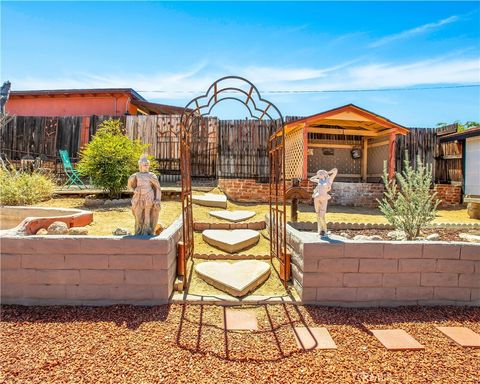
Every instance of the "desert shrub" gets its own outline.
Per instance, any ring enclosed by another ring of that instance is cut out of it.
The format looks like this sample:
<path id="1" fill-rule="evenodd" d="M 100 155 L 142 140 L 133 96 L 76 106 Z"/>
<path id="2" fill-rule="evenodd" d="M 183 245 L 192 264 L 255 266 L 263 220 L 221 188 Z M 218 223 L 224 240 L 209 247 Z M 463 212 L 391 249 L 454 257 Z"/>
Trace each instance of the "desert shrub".
<path id="1" fill-rule="evenodd" d="M 32 173 L 18 172 L 14 170 L 6 170 L 0 168 L 0 205 L 30 205 L 42 201 L 50 199 L 52 196 L 54 191 L 55 185 L 54 181 L 48 176 L 37 173 Z"/>
<path id="2" fill-rule="evenodd" d="M 91 181 L 95 186 L 108 191 L 110 198 L 118 197 L 123 189 L 127 186 L 128 177 L 138 170 L 138 159 L 145 151 L 148 146 L 143 144 L 137 140 L 131 140 L 122 133 L 122 123 L 118 120 L 110 119 L 103 122 L 99 127 L 97 132 L 90 143 L 87 144 L 80 154 L 81 159 L 77 166 L 78 171 L 84 176 L 90 177 Z M 155 168 L 156 163 L 151 159 L 151 169 Z"/>
<path id="3" fill-rule="evenodd" d="M 420 235 L 422 229 L 432 221 L 435 217 L 435 212 L 440 200 L 436 199 L 436 193 L 432 193 L 430 189 L 432 181 L 432 166 L 424 165 L 419 156 L 417 158 L 417 167 L 415 170 L 409 163 L 408 152 L 404 162 L 404 170 L 400 173 L 396 173 L 396 179 L 389 180 L 386 165 L 384 166 L 383 179 L 386 190 L 384 194 L 386 196 L 379 203 L 379 208 L 389 223 L 393 225 L 395 229 L 405 232 L 406 238 L 410 240 L 414 239 Z"/>

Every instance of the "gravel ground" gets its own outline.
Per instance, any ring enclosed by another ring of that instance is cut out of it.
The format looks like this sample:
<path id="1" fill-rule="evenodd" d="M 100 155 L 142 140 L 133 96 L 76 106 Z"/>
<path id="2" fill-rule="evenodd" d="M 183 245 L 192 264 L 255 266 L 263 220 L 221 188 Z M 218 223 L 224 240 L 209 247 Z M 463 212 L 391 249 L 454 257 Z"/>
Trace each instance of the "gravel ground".
<path id="1" fill-rule="evenodd" d="M 174 304 L 155 307 L 116 306 L 112 307 L 36 307 L 4 306 L 2 310 L 0 354 L 1 383 L 151 383 L 357 383 L 480 383 L 480 350 L 459 347 L 437 330 L 433 325 L 466 326 L 480 333 L 480 308 L 420 307 L 385 309 L 344 309 L 306 306 L 278 305 L 244 307 L 256 311 L 259 322 L 259 331 L 232 331 L 225 333 L 222 326 L 224 307 Z M 339 350 L 321 351 L 300 351 L 295 345 L 292 326 L 327 326 Z M 427 347 L 422 351 L 389 352 L 369 333 L 368 329 L 402 328 Z"/>

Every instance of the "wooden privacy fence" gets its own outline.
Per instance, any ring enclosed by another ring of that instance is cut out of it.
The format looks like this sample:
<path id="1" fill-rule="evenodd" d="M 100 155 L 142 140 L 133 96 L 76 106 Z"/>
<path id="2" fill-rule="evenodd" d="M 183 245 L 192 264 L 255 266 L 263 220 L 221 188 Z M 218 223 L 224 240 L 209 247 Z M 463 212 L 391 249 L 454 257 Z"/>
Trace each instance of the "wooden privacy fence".
<path id="1" fill-rule="evenodd" d="M 415 168 L 417 164 L 417 156 L 419 156 L 423 163 L 432 165 L 433 181 L 437 183 L 447 183 L 451 181 L 462 182 L 462 153 L 461 144 L 457 143 L 440 143 L 437 128 L 410 128 L 409 134 L 402 136 L 397 136 L 396 141 L 396 170 L 401 172 L 404 168 L 404 163 L 406 151 L 408 152 L 411 165 L 412 163 Z"/>
<path id="2" fill-rule="evenodd" d="M 40 117 L 16 116 L 4 127 L 2 127 L 0 134 L 0 151 L 10 160 L 15 161 L 20 160 L 27 156 L 36 158 L 40 157 L 45 161 L 55 161 L 58 157 L 58 150 L 63 149 L 67 150 L 74 159 L 78 156 L 82 123 L 82 117 L 73 116 L 63 117 Z"/>
<path id="3" fill-rule="evenodd" d="M 268 180 L 268 139 L 272 131 L 273 124 L 251 120 L 219 120 L 215 118 L 204 118 L 192 126 L 191 171 L 192 178 L 209 179 L 220 177 L 227 178 L 253 178 L 261 180 Z M 126 116 L 126 133 L 129 138 L 139 140 L 143 143 L 149 144 L 148 153 L 157 159 L 160 165 L 160 171 L 162 175 L 180 175 L 180 154 L 179 143 L 180 115 L 159 116 Z"/>
<path id="4" fill-rule="evenodd" d="M 218 159 L 217 176 L 223 178 L 253 178 L 264 181 L 268 181 L 269 173 L 269 163 L 268 146 L 269 138 L 275 128 L 275 123 L 268 121 L 246 120 L 220 120 L 218 130 Z"/>
<path id="5" fill-rule="evenodd" d="M 101 122 L 109 118 L 120 119 L 125 127 L 125 133 L 132 139 L 138 139 L 143 143 L 150 144 L 147 152 L 158 160 L 163 181 L 178 181 L 180 173 L 180 158 L 179 141 L 180 115 L 150 115 L 146 116 L 97 116 L 83 117 L 79 116 L 51 117 L 17 116 L 0 131 L 0 152 L 10 160 L 16 162 L 27 156 L 38 158 L 58 164 L 58 149 L 67 149 L 73 161 L 78 160 L 80 146 L 92 138 Z M 268 179 L 268 139 L 274 129 L 274 122 L 251 120 L 221 120 L 212 117 L 202 119 L 192 129 L 193 142 L 191 155 L 192 167 L 192 177 L 197 179 L 234 178 L 252 178 L 263 181 Z M 396 169 L 401 172 L 406 149 L 415 166 L 417 154 L 426 164 L 433 164 L 434 182 L 462 181 L 461 145 L 457 143 L 439 143 L 437 134 L 438 130 L 433 128 L 411 128 L 407 136 L 397 136 L 396 147 Z M 300 117 L 286 117 L 287 122 L 295 120 Z"/>
<path id="6" fill-rule="evenodd" d="M 152 115 L 148 116 L 127 116 L 126 121 L 126 133 L 129 138 L 139 140 L 145 144 L 150 144 L 146 152 L 158 160 L 160 172 L 164 181 L 175 181 L 180 174 L 180 148 L 179 143 L 180 121 L 180 115 Z M 218 120 L 215 118 L 204 118 L 199 121 L 199 124 L 192 126 L 191 174 L 193 178 L 216 178 L 217 145 L 217 140 Z"/>

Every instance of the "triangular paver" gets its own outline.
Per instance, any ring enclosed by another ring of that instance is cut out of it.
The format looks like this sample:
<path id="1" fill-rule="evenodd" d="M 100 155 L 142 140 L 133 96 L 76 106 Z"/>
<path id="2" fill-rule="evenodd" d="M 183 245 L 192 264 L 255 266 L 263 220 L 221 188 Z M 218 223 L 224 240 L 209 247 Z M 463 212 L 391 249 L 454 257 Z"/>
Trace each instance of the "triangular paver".
<path id="1" fill-rule="evenodd" d="M 211 229 L 202 231 L 202 236 L 204 241 L 213 246 L 229 253 L 235 253 L 239 251 L 250 247 L 256 244 L 259 240 L 260 236 L 259 232 L 249 229 L 220 230 Z"/>
<path id="2" fill-rule="evenodd" d="M 374 336 L 389 350 L 417 350 L 424 349 L 424 346 L 415 339 L 405 331 L 401 329 L 395 329 L 391 330 L 371 330 Z"/>
<path id="3" fill-rule="evenodd" d="M 480 334 L 478 334 L 472 330 L 466 327 L 441 327 L 437 326 L 436 328 L 458 344 L 463 347 L 467 347 L 480 348 Z"/>
<path id="4" fill-rule="evenodd" d="M 237 210 L 233 211 L 223 210 L 219 210 L 221 211 L 210 211 L 209 214 L 214 217 L 233 222 L 238 222 L 249 219 L 249 218 L 253 217 L 257 214 L 256 213 L 252 211 Z"/>
<path id="5" fill-rule="evenodd" d="M 312 349 L 337 349 L 336 345 L 330 334 L 326 328 L 314 327 L 295 327 L 295 331 L 294 333 L 297 344 L 299 348 L 307 350 Z"/>
<path id="6" fill-rule="evenodd" d="M 225 329 L 230 330 L 258 330 L 258 325 L 257 318 L 255 312 L 251 311 L 227 309 L 226 310 L 226 320 Z"/>
<path id="7" fill-rule="evenodd" d="M 254 290 L 265 281 L 268 279 L 271 269 L 269 264 L 265 262 L 256 260 L 246 260 L 232 263 L 216 261 L 212 261 L 201 263 L 195 266 L 196 273 L 205 281 L 216 288 L 236 297 L 241 297 Z"/>
<path id="8" fill-rule="evenodd" d="M 205 206 L 212 207 L 226 208 L 227 206 L 227 197 L 224 195 L 217 194 L 213 194 L 207 193 L 209 194 L 201 195 L 193 195 L 192 198 L 192 203 Z"/>

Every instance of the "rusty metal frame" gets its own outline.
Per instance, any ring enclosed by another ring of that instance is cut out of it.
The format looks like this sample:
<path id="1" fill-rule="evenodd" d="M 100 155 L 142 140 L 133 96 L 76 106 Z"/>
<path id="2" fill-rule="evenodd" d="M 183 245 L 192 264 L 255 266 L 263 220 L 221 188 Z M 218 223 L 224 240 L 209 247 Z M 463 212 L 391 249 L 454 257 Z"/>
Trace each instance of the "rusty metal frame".
<path id="1" fill-rule="evenodd" d="M 269 198 L 270 204 L 269 226 L 270 244 L 270 250 L 271 258 L 278 258 L 280 265 L 279 276 L 285 287 L 291 276 L 291 264 L 290 255 L 287 251 L 286 238 L 286 188 L 285 165 L 285 129 L 283 123 L 281 127 L 270 137 L 269 144 L 270 172 L 270 194 Z"/>
<path id="2" fill-rule="evenodd" d="M 260 93 L 253 83 L 244 78 L 237 76 L 226 76 L 215 81 L 208 89 L 205 94 L 191 100 L 184 109 L 180 122 L 180 160 L 182 187 L 181 199 L 182 205 L 184 256 L 184 266 L 189 258 L 193 256 L 194 249 L 193 232 L 193 222 L 190 154 L 191 150 L 193 129 L 195 124 L 201 124 L 201 119 L 209 115 L 215 105 L 225 100 L 235 100 L 241 102 L 248 110 L 252 118 L 259 120 L 266 118 L 277 123 L 280 127 L 271 137 L 269 141 L 270 176 L 270 191 L 269 195 L 270 209 L 270 250 L 271 258 L 278 258 L 280 265 L 280 271 L 277 271 L 285 286 L 290 277 L 290 258 L 287 253 L 286 242 L 286 208 L 285 193 L 286 189 L 285 170 L 285 132 L 283 116 L 277 107 L 272 103 L 261 97 Z M 230 81 L 235 81 L 239 86 L 224 85 Z M 247 90 L 240 88 L 247 85 Z M 246 98 L 239 98 L 241 94 Z"/>

